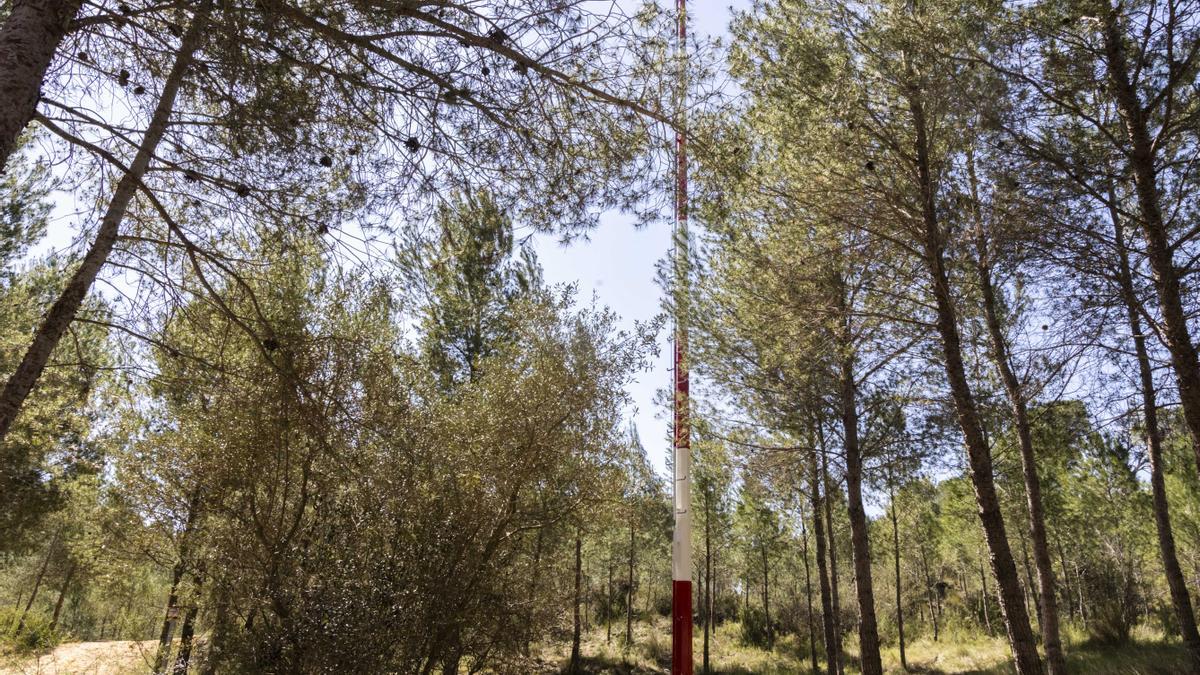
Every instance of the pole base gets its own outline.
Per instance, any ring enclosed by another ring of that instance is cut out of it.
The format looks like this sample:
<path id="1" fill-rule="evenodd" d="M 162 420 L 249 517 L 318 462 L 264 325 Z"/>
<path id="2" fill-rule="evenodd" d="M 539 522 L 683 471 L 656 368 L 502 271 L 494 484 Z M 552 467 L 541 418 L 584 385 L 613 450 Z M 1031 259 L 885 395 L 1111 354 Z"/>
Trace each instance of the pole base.
<path id="1" fill-rule="evenodd" d="M 693 665 L 692 642 L 693 631 L 692 610 L 692 582 L 688 580 L 674 580 L 672 598 L 672 652 L 671 671 L 672 675 L 693 675 Z"/>

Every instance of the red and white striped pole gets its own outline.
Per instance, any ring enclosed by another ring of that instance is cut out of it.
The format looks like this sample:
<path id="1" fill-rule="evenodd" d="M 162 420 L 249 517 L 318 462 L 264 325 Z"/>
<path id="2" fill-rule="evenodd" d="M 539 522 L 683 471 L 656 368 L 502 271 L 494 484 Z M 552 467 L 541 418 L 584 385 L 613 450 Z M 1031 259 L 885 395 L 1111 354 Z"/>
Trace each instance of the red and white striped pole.
<path id="1" fill-rule="evenodd" d="M 674 246 L 675 250 L 674 425 L 674 528 L 672 554 L 672 675 L 693 675 L 692 642 L 692 591 L 691 572 L 690 447 L 688 333 L 687 311 L 689 250 L 686 114 L 686 0 L 676 0 L 677 14 L 676 64 L 679 69 L 676 105 L 676 177 Z"/>

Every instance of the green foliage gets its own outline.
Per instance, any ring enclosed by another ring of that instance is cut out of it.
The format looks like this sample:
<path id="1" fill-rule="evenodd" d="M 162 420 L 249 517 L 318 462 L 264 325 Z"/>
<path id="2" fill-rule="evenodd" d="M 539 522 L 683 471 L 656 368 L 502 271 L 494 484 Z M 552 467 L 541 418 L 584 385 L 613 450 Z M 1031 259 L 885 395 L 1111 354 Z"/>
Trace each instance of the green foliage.
<path id="1" fill-rule="evenodd" d="M 70 338 L 53 353 L 49 367 L 24 405 L 20 416 L 0 446 L 0 552 L 28 546 L 28 537 L 48 514 L 63 505 L 63 492 L 73 479 L 99 471 L 102 461 L 102 439 L 95 429 L 103 414 L 106 384 L 111 381 L 105 370 L 111 363 L 106 330 L 97 324 L 79 323 L 72 329 Z M 29 247 L 44 235 L 50 208 L 48 169 L 28 166 L 28 160 L 18 156 L 0 181 L 0 374 L 6 376 L 14 370 L 44 312 L 54 300 L 72 268 L 59 259 L 24 261 Z M 107 311 L 101 302 L 90 302 L 85 311 L 96 320 L 103 320 Z"/>
<path id="2" fill-rule="evenodd" d="M 10 652 L 18 655 L 35 654 L 51 649 L 62 641 L 62 635 L 51 629 L 49 617 L 38 615 L 26 615 L 19 609 L 5 607 L 0 609 L 0 652 Z"/>

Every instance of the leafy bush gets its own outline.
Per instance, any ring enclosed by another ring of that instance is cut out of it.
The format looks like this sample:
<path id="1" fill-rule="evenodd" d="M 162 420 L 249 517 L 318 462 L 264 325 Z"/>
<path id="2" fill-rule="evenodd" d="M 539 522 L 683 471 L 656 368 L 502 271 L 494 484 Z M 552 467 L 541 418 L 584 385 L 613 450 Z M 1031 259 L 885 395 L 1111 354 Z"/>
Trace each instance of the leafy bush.
<path id="1" fill-rule="evenodd" d="M 741 626 L 741 640 L 744 645 L 764 648 L 768 648 L 768 626 L 765 612 L 759 607 L 751 607 L 743 612 Z"/>
<path id="2" fill-rule="evenodd" d="M 13 608 L 0 608 L 0 646 L 3 650 L 22 654 L 50 649 L 61 641 L 60 636 L 50 628 L 49 618 L 31 612 L 25 618 L 24 624 L 18 633 L 17 629 L 21 622 L 21 611 Z"/>

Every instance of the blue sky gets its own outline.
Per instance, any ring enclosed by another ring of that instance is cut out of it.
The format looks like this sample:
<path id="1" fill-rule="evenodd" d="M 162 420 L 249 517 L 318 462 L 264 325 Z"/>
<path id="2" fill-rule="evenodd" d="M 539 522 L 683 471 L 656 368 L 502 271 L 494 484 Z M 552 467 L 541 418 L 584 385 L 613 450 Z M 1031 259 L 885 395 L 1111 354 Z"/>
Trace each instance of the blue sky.
<path id="1" fill-rule="evenodd" d="M 581 301 L 587 301 L 594 296 L 599 304 L 608 306 L 621 316 L 623 325 L 632 329 L 634 321 L 647 321 L 662 311 L 662 290 L 655 281 L 658 262 L 668 253 L 671 242 L 669 223 L 637 230 L 630 218 L 620 213 L 606 213 L 588 241 L 577 241 L 568 246 L 560 245 L 552 235 L 535 237 L 535 245 L 549 283 L 578 283 Z M 659 334 L 659 355 L 654 361 L 652 369 L 638 374 L 629 391 L 635 407 L 628 413 L 637 425 L 650 458 L 659 472 L 665 474 L 669 445 L 669 411 L 654 406 L 655 391 L 670 384 L 670 328 Z M 724 35 L 733 9 L 748 9 L 751 0 L 736 0 L 732 3 L 707 0 L 690 0 L 690 29 L 697 35 Z"/>

